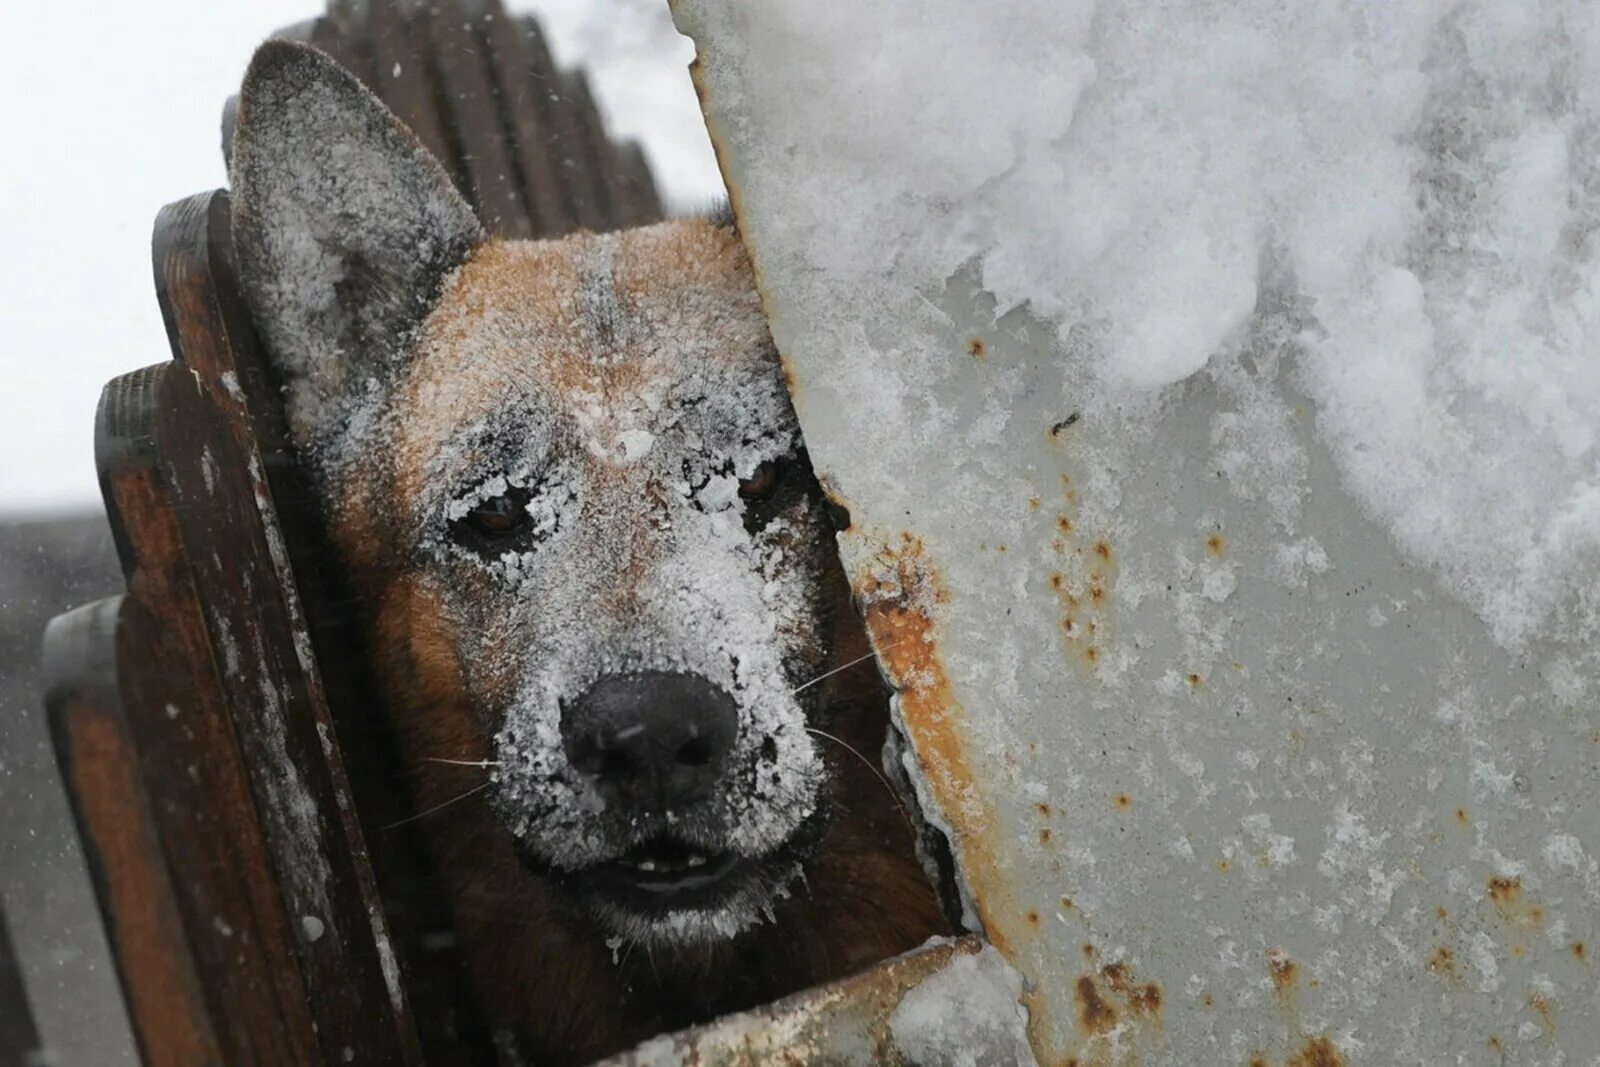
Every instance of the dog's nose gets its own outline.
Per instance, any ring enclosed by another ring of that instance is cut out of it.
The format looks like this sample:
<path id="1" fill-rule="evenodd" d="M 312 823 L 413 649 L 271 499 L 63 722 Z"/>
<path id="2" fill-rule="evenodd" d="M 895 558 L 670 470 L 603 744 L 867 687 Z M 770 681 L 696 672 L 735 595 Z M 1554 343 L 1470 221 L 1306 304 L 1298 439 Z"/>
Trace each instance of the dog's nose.
<path id="1" fill-rule="evenodd" d="M 687 806 L 713 793 L 737 732 L 737 707 L 729 694 L 698 675 L 649 671 L 603 676 L 562 711 L 561 730 L 569 764 L 592 779 L 603 796 L 626 806 L 648 810 L 665 810 Z"/>

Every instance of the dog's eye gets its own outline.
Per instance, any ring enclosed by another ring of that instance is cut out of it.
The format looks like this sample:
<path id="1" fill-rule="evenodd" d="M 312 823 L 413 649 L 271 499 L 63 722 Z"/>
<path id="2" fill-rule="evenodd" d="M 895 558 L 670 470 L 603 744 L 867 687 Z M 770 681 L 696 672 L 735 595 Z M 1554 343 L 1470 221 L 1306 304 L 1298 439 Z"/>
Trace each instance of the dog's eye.
<path id="1" fill-rule="evenodd" d="M 521 493 L 508 493 L 482 501 L 468 512 L 466 519 L 477 531 L 491 538 L 507 536 L 519 530 L 529 521 L 525 495 Z"/>
<path id="2" fill-rule="evenodd" d="M 751 476 L 739 481 L 739 493 L 746 501 L 754 501 L 766 499 L 775 490 L 782 478 L 783 468 L 781 461 L 770 460 L 759 465 Z"/>

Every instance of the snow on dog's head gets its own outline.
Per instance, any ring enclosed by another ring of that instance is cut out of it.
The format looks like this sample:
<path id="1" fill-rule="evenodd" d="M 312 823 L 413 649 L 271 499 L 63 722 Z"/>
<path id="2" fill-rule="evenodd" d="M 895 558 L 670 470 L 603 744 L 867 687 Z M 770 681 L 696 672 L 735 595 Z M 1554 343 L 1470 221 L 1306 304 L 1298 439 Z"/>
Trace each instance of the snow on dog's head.
<path id="1" fill-rule="evenodd" d="M 699 219 L 546 242 L 489 242 L 442 170 L 350 76 L 307 48 L 267 45 L 247 76 L 234 152 L 235 222 L 242 278 L 258 322 L 285 373 L 291 431 L 312 461 L 340 543 L 357 567 L 381 573 L 404 623 L 378 618 L 379 652 L 429 664 L 428 701 L 471 709 L 474 751 L 421 753 L 422 758 L 478 758 L 492 767 L 492 805 L 531 866 L 576 896 L 617 935 L 663 945 L 724 939 L 757 922 L 796 876 L 826 817 L 825 770 L 807 727 L 808 689 L 829 654 L 823 587 L 825 518 L 742 247 L 730 227 Z"/>

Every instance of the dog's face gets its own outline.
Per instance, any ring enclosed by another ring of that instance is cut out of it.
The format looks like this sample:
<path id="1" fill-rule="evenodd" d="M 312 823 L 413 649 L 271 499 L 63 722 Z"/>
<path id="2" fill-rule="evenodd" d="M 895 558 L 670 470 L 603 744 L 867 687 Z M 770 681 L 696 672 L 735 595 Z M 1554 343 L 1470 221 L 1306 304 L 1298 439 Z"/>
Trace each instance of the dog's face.
<path id="1" fill-rule="evenodd" d="M 684 946 L 724 940 L 757 923 L 794 881 L 826 818 L 826 778 L 807 720 L 830 643 L 822 592 L 827 547 L 825 503 L 810 472 L 745 256 L 732 228 L 701 219 L 542 243 L 488 241 L 441 169 L 367 92 L 329 60 L 301 46 L 267 45 L 247 75 L 234 150 L 235 234 L 243 282 L 257 320 L 286 377 L 292 434 L 311 460 L 340 545 L 376 594 L 378 652 L 413 664 L 412 714 L 471 718 L 470 742 L 415 758 L 488 763 L 493 809 L 530 867 L 576 900 L 614 935 L 649 944 Z"/>

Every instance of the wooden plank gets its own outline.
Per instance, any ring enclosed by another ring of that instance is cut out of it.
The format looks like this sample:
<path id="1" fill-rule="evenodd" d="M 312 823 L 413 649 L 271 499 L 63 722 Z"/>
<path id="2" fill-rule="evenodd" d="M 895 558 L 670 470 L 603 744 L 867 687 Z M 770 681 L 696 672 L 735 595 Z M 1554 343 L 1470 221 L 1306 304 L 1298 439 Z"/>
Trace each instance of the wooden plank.
<path id="1" fill-rule="evenodd" d="M 222 448 L 226 441 L 202 420 L 195 422 L 172 399 L 199 395 L 194 374 L 171 362 L 120 378 L 107 385 L 97 418 L 97 461 L 113 533 L 129 582 L 130 596 L 120 611 L 114 649 L 115 685 L 102 688 L 121 710 L 149 799 L 153 823 L 171 877 L 177 911 L 225 1061 L 231 1064 L 310 1062 L 317 1047 L 308 991 L 292 950 L 293 926 L 276 888 L 250 781 L 219 675 L 228 665 L 213 643 L 195 586 L 179 521 L 179 504 L 162 463 L 162 450 L 174 448 L 174 437 L 190 436 L 197 454 Z M 126 988 L 144 984 L 140 963 L 119 954 L 119 970 Z M 56 688 L 67 692 L 65 670 Z M 122 869 L 110 866 L 108 880 Z"/>
<path id="2" fill-rule="evenodd" d="M 626 225 L 616 199 L 616 161 L 586 75 L 580 68 L 564 72 L 561 77 L 562 94 L 572 115 L 572 143 L 568 151 L 584 159 L 584 168 L 593 187 L 592 193 L 598 218 L 597 230 L 612 230 Z"/>
<path id="3" fill-rule="evenodd" d="M 173 346 L 193 380 L 170 376 L 162 395 L 160 460 L 210 638 L 224 669 L 217 672 L 256 802 L 272 867 L 325 1056 L 333 1061 L 352 1055 L 360 1062 L 419 1062 L 420 1053 L 305 623 L 247 401 L 253 393 L 260 402 L 269 385 L 248 368 L 259 367 L 254 336 L 230 266 L 229 213 L 225 194 L 214 192 L 168 206 L 158 218 L 155 245 L 158 294 Z"/>
<path id="4" fill-rule="evenodd" d="M 366 32 L 371 42 L 375 82 L 372 86 L 381 98 L 443 164 L 464 194 L 468 192 L 468 183 L 451 134 L 438 106 L 438 88 L 426 62 L 416 29 L 405 20 L 397 3 L 375 0 L 368 6 Z"/>
<path id="5" fill-rule="evenodd" d="M 24 983 L 21 967 L 12 943 L 2 901 L 0 904 L 0 1064 L 24 1064 L 45 1062 L 38 1033 Z"/>
<path id="6" fill-rule="evenodd" d="M 222 1048 L 211 1023 L 213 1012 L 233 1006 L 252 1013 L 262 1010 L 250 1000 L 234 997 L 254 976 L 241 975 L 209 990 L 201 982 L 177 894 L 170 879 L 157 814 L 145 786 L 143 767 L 124 713 L 116 658 L 125 633 L 140 627 L 123 625 L 124 598 L 116 597 L 55 618 L 47 631 L 44 645 L 47 700 L 54 743 L 100 906 L 142 1061 L 149 1067 L 181 1067 L 222 1062 Z M 231 1063 L 268 1063 L 248 1048 L 229 1047 Z M 169 811 L 167 821 L 191 813 Z M 254 969 L 260 961 L 246 961 L 245 971 Z"/>
<path id="7" fill-rule="evenodd" d="M 538 22 L 530 16 L 518 20 L 543 127 L 550 132 L 544 148 L 552 163 L 567 214 L 579 228 L 600 232 L 610 228 L 610 210 L 603 175 L 596 172 L 589 157 L 587 134 L 581 125 L 583 118 L 571 99 L 569 79 L 558 73 Z"/>
<path id="8" fill-rule="evenodd" d="M 662 220 L 664 213 L 653 177 L 642 147 L 635 141 L 611 147 L 617 158 L 615 196 L 619 206 L 620 225 L 629 227 L 647 225 Z"/>
<path id="9" fill-rule="evenodd" d="M 465 179 L 467 197 L 490 233 L 503 238 L 530 238 L 534 232 L 521 195 L 520 183 L 502 122 L 484 52 L 465 12 L 455 4 L 442 3 L 422 9 L 418 22 L 430 53 L 431 66 L 440 90 L 441 110 L 455 142 Z"/>
<path id="10" fill-rule="evenodd" d="M 487 61 L 508 141 L 521 186 L 522 197 L 529 213 L 532 236 L 543 238 L 558 236 L 574 229 L 577 223 L 562 193 L 562 185 L 551 150 L 553 134 L 544 117 L 537 97 L 549 79 L 539 79 L 515 19 L 507 15 L 497 0 L 481 0 L 474 8 L 472 24 L 478 36 L 478 45 Z M 547 66 L 545 74 L 554 75 Z"/>

